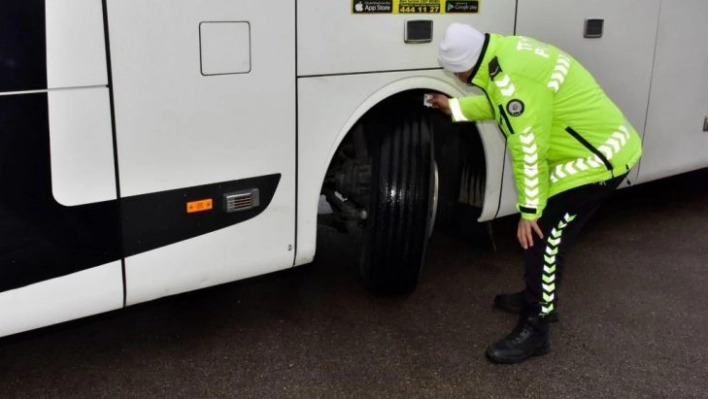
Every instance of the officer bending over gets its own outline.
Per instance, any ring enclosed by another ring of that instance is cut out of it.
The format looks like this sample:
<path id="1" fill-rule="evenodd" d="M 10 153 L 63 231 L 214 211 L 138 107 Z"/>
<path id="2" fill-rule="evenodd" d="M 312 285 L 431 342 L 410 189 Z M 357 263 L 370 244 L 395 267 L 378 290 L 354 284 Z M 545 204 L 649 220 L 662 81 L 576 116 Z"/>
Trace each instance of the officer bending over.
<path id="1" fill-rule="evenodd" d="M 521 314 L 517 327 L 507 337 L 489 346 L 486 353 L 491 360 L 502 363 L 515 363 L 550 351 L 548 322 L 557 319 L 556 306 L 565 250 L 591 216 L 620 184 L 642 155 L 641 140 L 634 128 L 586 69 L 570 55 L 555 47 L 527 37 L 484 34 L 468 25 L 453 23 L 447 29 L 439 48 L 439 63 L 463 82 L 481 88 L 486 95 L 451 99 L 436 93 L 430 101 L 434 107 L 450 115 L 455 122 L 495 120 L 506 138 L 512 160 L 517 196 L 517 208 L 521 215 L 517 232 L 518 240 L 524 249 L 525 271 L 525 288 L 522 292 L 496 296 L 495 306 Z"/>

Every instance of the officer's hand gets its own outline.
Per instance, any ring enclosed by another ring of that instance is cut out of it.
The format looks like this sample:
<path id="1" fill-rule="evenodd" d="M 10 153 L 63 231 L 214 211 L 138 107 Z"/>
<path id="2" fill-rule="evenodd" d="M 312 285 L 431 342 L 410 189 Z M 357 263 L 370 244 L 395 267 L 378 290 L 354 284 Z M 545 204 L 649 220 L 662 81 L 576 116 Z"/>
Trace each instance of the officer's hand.
<path id="1" fill-rule="evenodd" d="M 521 245 L 525 250 L 534 245 L 533 240 L 533 232 L 537 233 L 539 238 L 544 239 L 543 234 L 541 230 L 538 225 L 536 220 L 532 221 L 521 218 L 518 225 L 517 236 L 519 241 Z"/>
<path id="2" fill-rule="evenodd" d="M 451 115 L 451 109 L 450 111 L 449 101 L 448 97 L 442 94 L 431 94 L 432 98 L 429 101 L 434 109 L 437 109 L 448 115 Z"/>

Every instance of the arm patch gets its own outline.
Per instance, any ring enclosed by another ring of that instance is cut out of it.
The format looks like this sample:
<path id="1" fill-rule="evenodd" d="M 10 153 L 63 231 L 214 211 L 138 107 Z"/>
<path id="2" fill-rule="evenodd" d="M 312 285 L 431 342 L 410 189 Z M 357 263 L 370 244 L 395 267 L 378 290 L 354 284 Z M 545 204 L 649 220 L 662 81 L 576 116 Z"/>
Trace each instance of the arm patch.
<path id="1" fill-rule="evenodd" d="M 522 101 L 517 99 L 513 99 L 507 103 L 507 108 L 506 106 L 507 111 L 511 116 L 516 117 L 521 116 L 525 110 L 525 106 L 523 102 Z"/>

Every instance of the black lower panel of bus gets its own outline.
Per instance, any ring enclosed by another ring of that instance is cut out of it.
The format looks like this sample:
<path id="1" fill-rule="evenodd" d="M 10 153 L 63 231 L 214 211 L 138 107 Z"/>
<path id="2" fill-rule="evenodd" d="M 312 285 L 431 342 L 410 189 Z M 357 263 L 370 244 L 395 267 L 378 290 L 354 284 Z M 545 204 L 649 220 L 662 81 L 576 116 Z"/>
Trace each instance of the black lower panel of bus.
<path id="1" fill-rule="evenodd" d="M 251 219 L 261 214 L 269 205 L 273 198 L 281 178 L 279 173 L 246 179 L 178 189 L 125 198 L 121 200 L 121 209 L 123 221 L 124 253 L 126 257 L 145 252 L 211 232 Z M 249 209 L 231 213 L 225 212 L 223 194 L 253 189 L 259 190 L 260 201 L 259 205 Z M 214 208 L 210 211 L 191 214 L 186 213 L 186 203 L 203 199 L 212 199 Z"/>
<path id="2" fill-rule="evenodd" d="M 74 207 L 63 207 L 52 197 L 47 94 L 38 94 L 0 96 L 0 292 L 71 273 L 121 259 L 118 202 L 113 201 Z"/>
<path id="3" fill-rule="evenodd" d="M 2 8 L 0 14 L 0 74 L 0 92 L 42 90 L 47 88 L 47 65 L 45 0 L 12 0 L 2 2 Z"/>
<path id="4" fill-rule="evenodd" d="M 119 240 L 115 223 L 104 226 L 97 226 L 95 222 L 106 218 L 98 215 L 94 218 L 90 216 L 91 210 L 67 217 L 56 215 L 45 215 L 41 221 L 16 209 L 0 206 L 0 234 L 3 238 L 0 248 L 0 292 L 69 274 L 120 259 Z M 106 212 L 98 207 L 93 207 L 96 213 Z"/>

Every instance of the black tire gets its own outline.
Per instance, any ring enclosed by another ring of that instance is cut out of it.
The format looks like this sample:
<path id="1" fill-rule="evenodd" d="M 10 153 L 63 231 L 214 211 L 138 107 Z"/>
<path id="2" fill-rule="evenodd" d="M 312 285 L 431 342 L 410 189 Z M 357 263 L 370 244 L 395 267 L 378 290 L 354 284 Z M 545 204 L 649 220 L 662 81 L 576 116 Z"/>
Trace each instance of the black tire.
<path id="1" fill-rule="evenodd" d="M 463 153 L 465 149 L 461 140 L 465 134 L 470 135 L 469 131 L 464 131 L 459 124 L 453 124 L 449 118 L 440 113 L 433 116 L 435 151 L 436 164 L 439 175 L 437 211 L 435 226 L 437 231 L 447 232 L 457 221 L 457 211 L 460 192 L 460 186 L 463 169 Z"/>
<path id="2" fill-rule="evenodd" d="M 376 123 L 370 126 L 370 152 L 372 160 L 372 177 L 369 209 L 360 264 L 362 277 L 369 287 L 377 293 L 388 294 L 406 294 L 412 292 L 417 286 L 426 254 L 429 230 L 433 214 L 434 176 L 433 134 L 430 116 L 424 111 L 400 114 L 403 108 L 386 112 L 383 117 L 375 118 Z"/>

